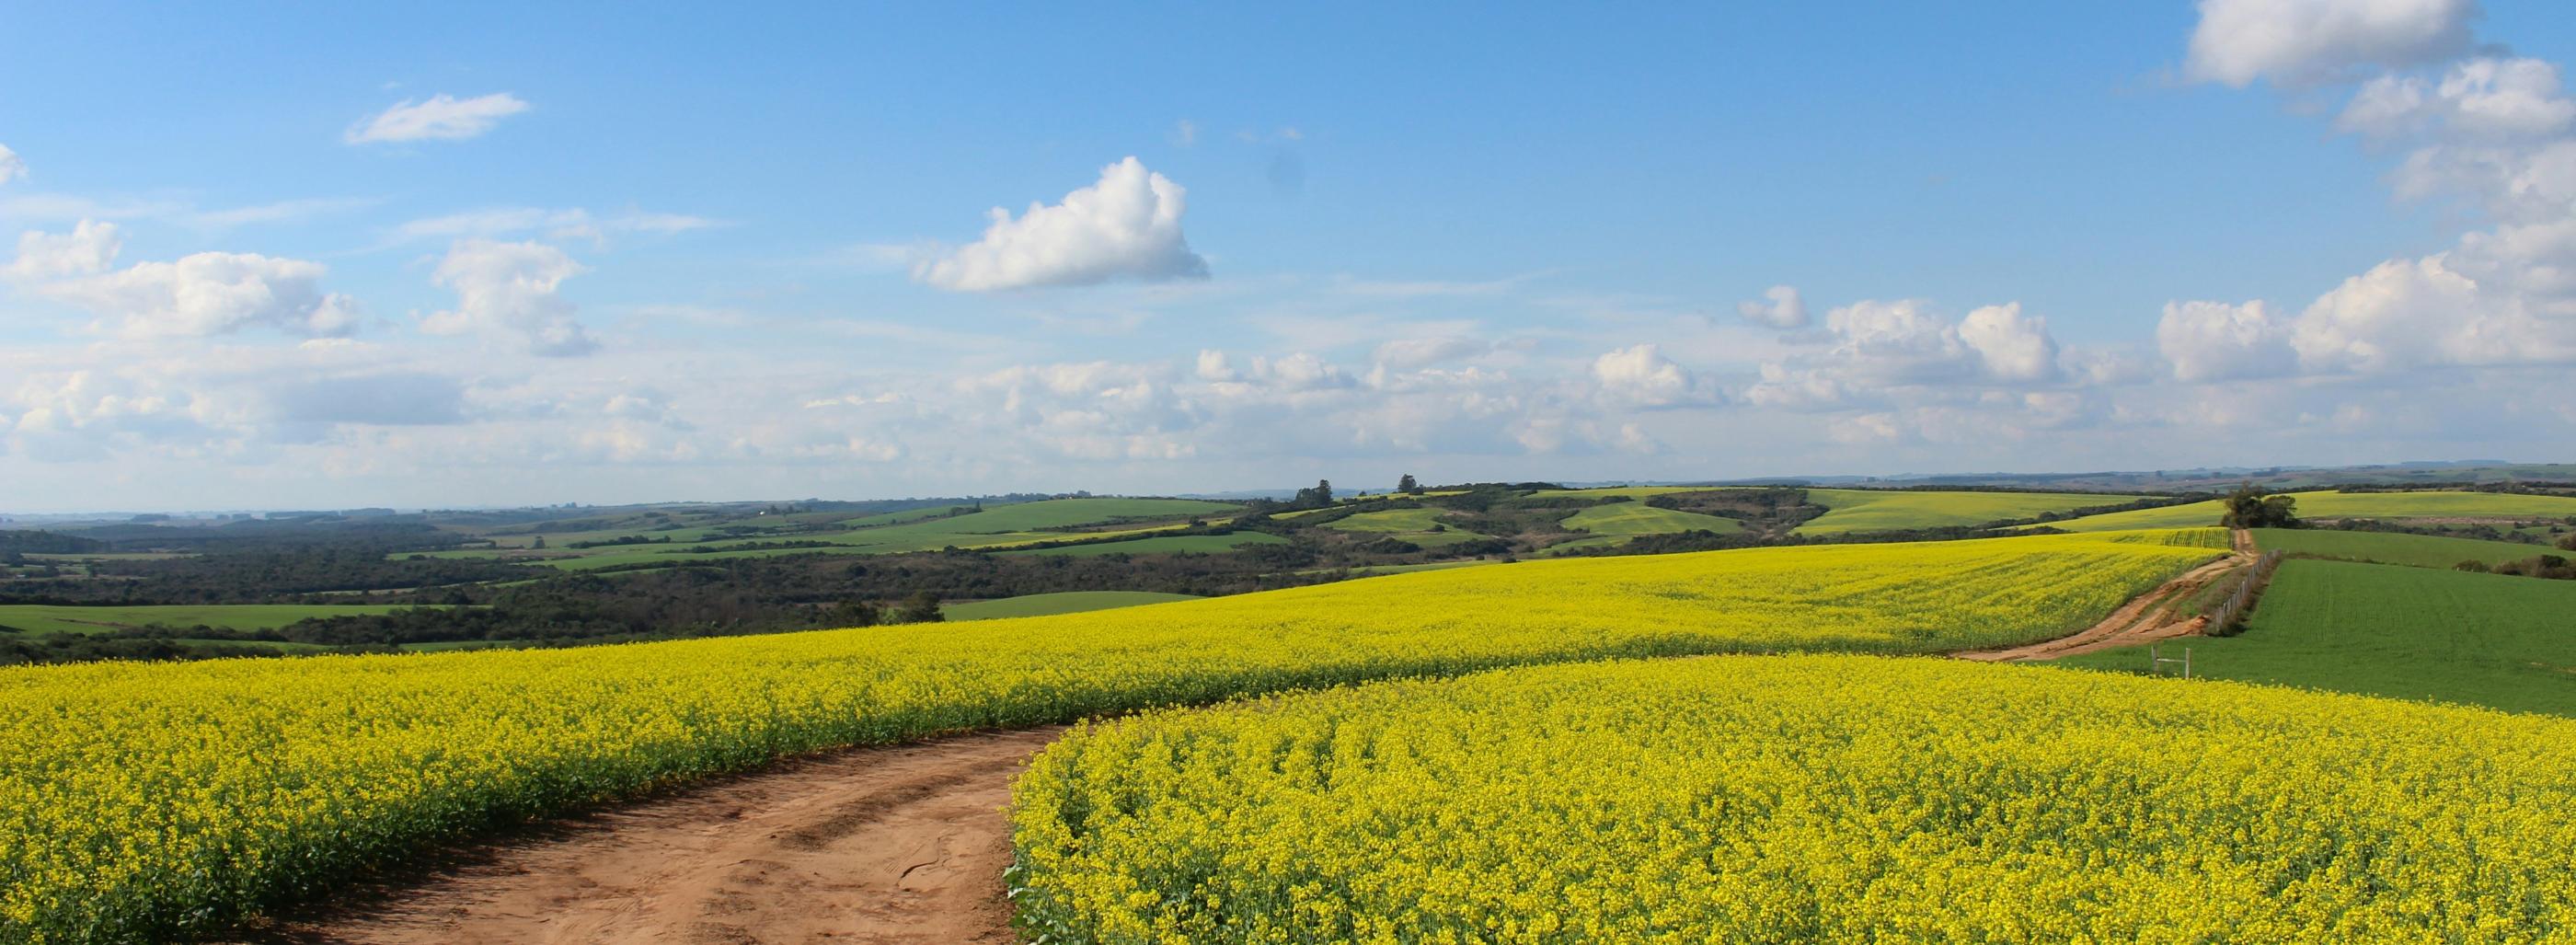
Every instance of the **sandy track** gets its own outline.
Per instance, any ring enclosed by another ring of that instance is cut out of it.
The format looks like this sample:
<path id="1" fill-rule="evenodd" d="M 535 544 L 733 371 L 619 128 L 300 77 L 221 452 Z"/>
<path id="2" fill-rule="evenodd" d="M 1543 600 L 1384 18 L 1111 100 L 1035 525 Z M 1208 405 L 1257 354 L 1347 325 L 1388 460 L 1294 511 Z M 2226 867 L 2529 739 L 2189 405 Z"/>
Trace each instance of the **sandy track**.
<path id="1" fill-rule="evenodd" d="M 1981 661 L 2019 661 L 2042 660 L 2196 634 L 2205 627 L 2205 616 L 2163 623 L 2162 604 L 2189 595 L 2248 563 L 2250 557 L 2241 552 L 2201 565 L 2132 600 L 2095 625 L 2068 636 L 2007 649 L 1956 653 L 1957 658 Z M 2235 542 L 2241 547 L 2251 543 L 2240 529 Z"/>
<path id="2" fill-rule="evenodd" d="M 999 878 L 1011 858 L 1005 814 L 1010 782 L 1061 727 L 957 737 L 908 746 L 851 750 L 798 761 L 549 826 L 491 848 L 464 852 L 444 871 L 358 897 L 324 914 L 282 921 L 246 940 L 275 943 L 707 943 L 1003 943 L 1015 941 Z"/>
<path id="3" fill-rule="evenodd" d="M 1033 754 L 1064 731 L 1053 727 L 832 753 L 681 789 L 662 797 L 546 825 L 486 848 L 452 851 L 443 867 L 342 897 L 323 912 L 270 923 L 242 941 L 307 945 L 447 945 L 451 943 L 667 943 L 671 945 L 736 945 L 740 943 L 1014 943 L 1000 877 L 1011 857 L 1005 808 L 1011 783 Z M 2200 619 L 2158 625 L 2161 604 L 2197 590 L 2246 562 L 2250 535 L 2237 531 L 2238 554 L 2204 564 L 2127 603 L 2095 626 L 2066 637 L 2012 649 L 1955 654 L 1974 661 L 2038 660 L 2198 632 Z"/>

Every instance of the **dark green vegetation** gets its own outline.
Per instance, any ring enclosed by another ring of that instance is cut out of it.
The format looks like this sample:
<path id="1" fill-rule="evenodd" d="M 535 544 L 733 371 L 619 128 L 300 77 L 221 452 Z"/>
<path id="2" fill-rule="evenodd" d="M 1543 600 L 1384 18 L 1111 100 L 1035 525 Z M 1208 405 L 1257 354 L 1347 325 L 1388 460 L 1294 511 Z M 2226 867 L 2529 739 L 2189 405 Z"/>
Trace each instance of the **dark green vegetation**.
<path id="1" fill-rule="evenodd" d="M 0 633 L 0 661 L 54 661 L 465 646 L 547 646 L 924 621 L 1021 599 L 1078 592 L 1212 596 L 1404 571 L 1568 555 L 1619 555 L 1799 544 L 1976 538 L 2028 528 L 2215 524 L 2225 505 L 2214 493 L 2116 494 L 1989 487 L 1875 490 L 1750 486 L 1646 486 L 1572 490 L 1546 483 L 1466 483 L 1349 497 L 1320 482 L 1284 501 L 1024 495 L 847 502 L 733 503 L 395 514 L 392 510 L 69 523 L 46 530 L 0 530 L 0 606 L 217 608 L 183 624 L 71 617 L 72 633 Z M 2301 494 L 2299 509 L 2343 500 L 2345 509 L 2576 509 L 2576 497 L 2490 492 L 2417 494 Z M 2469 529 L 2496 541 L 2553 542 L 2558 519 L 2383 521 L 2346 517 L 2340 527 Z"/>
<path id="2" fill-rule="evenodd" d="M 2281 567 L 2241 636 L 2164 643 L 2168 650 L 2191 646 L 2194 675 L 2393 697 L 2483 705 L 2507 710 L 2576 715 L 2576 582 L 2546 581 L 2415 567 L 2334 561 L 2290 560 Z M 2144 670 L 2148 657 L 2143 647 L 2101 651 L 2062 659 L 2063 664 L 2101 669 Z"/>

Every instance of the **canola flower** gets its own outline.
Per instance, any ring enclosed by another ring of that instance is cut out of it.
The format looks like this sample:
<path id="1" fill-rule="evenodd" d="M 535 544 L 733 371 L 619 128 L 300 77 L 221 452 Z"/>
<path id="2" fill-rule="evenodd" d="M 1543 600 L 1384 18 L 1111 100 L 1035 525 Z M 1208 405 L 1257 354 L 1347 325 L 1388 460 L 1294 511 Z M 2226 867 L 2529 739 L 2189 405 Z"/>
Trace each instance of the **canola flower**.
<path id="1" fill-rule="evenodd" d="M 799 752 L 963 730 L 1068 721 L 1090 715 L 1398 676 L 1450 675 L 1500 666 L 1601 658 L 1818 649 L 1895 653 L 2004 646 L 2064 633 L 2211 555 L 2208 549 L 2072 535 L 1963 542 L 1809 547 L 1547 562 L 1393 576 L 1283 591 L 1086 614 L 572 649 L 0 669 L 0 942 L 160 942 L 218 931 L 239 917 L 326 891 L 356 870 L 465 833 Z"/>
<path id="2" fill-rule="evenodd" d="M 2228 683 L 2194 683 L 2054 668 L 1850 655 L 1779 655 L 1516 668 L 1442 681 L 1397 681 L 1085 725 L 1044 751 L 1014 788 L 1014 902 L 1037 941 L 1132 945 L 1274 943 L 2148 942 L 2568 942 L 2576 929 L 2576 721 Z"/>

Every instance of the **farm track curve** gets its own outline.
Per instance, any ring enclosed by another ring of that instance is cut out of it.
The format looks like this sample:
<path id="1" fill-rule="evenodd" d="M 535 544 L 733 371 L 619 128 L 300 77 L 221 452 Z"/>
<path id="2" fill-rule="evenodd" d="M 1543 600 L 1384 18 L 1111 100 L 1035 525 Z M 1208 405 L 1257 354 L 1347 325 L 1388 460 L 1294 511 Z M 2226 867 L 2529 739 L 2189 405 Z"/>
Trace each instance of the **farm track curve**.
<path id="1" fill-rule="evenodd" d="M 2185 598 L 2251 563 L 2253 557 L 2250 533 L 2233 529 L 2232 554 L 2201 565 L 2128 602 L 2095 625 L 2063 637 L 2000 650 L 1975 651 L 1952 654 L 1959 659 L 1990 662 L 2047 660 L 2110 648 L 2140 644 L 2200 634 L 2206 627 L 2208 618 L 2199 616 L 2177 621 L 2164 620 L 2163 604 Z"/>
<path id="2" fill-rule="evenodd" d="M 329 911 L 277 921 L 241 941 L 282 945 L 448 945 L 452 943 L 663 943 L 669 945 L 830 942 L 946 944 L 1015 942 L 1000 877 L 1010 860 L 1006 814 L 1010 784 L 1031 757 L 1064 730 L 1046 727 L 830 753 L 678 790 L 670 795 L 553 823 L 516 838 L 459 854 L 440 871 L 343 900 Z"/>
<path id="3" fill-rule="evenodd" d="M 266 924 L 239 941 L 276 945 L 445 945 L 449 943 L 661 943 L 665 945 L 750 945 L 754 943 L 1015 943 L 1000 876 L 1011 859 L 1006 814 L 1010 784 L 1034 754 L 1065 731 L 1058 726 L 833 752 L 681 789 L 661 797 L 555 822 L 482 848 L 453 853 L 444 867 L 338 900 L 321 911 Z M 1954 654 L 1980 661 L 2037 660 L 2198 632 L 2199 619 L 2159 625 L 2159 607 L 2220 579 L 2248 559 L 2249 534 L 2238 530 L 2235 554 L 2204 564 L 2134 599 L 2092 627 L 2062 638 L 2005 650 Z"/>

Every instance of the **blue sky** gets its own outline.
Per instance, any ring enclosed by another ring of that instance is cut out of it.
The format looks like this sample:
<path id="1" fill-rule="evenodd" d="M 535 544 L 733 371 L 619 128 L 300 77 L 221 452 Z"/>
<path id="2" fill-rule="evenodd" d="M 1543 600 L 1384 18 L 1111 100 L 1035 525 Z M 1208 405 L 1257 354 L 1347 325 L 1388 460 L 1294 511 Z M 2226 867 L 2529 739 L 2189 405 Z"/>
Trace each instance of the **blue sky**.
<path id="1" fill-rule="evenodd" d="M 2556 394 L 2576 349 L 2576 121 L 2557 72 L 2576 52 L 2576 24 L 2547 4 L 2437 0 L 2215 0 L 2202 4 L 1798 5 L 1766 10 L 1441 6 L 1212 10 L 1192 6 L 807 9 L 748 14 L 633 7 L 25 8 L 0 43 L 0 509 L 197 508 L 897 495 L 1010 490 L 1187 491 L 1386 479 L 1663 478 L 2567 457 L 2576 411 Z"/>

